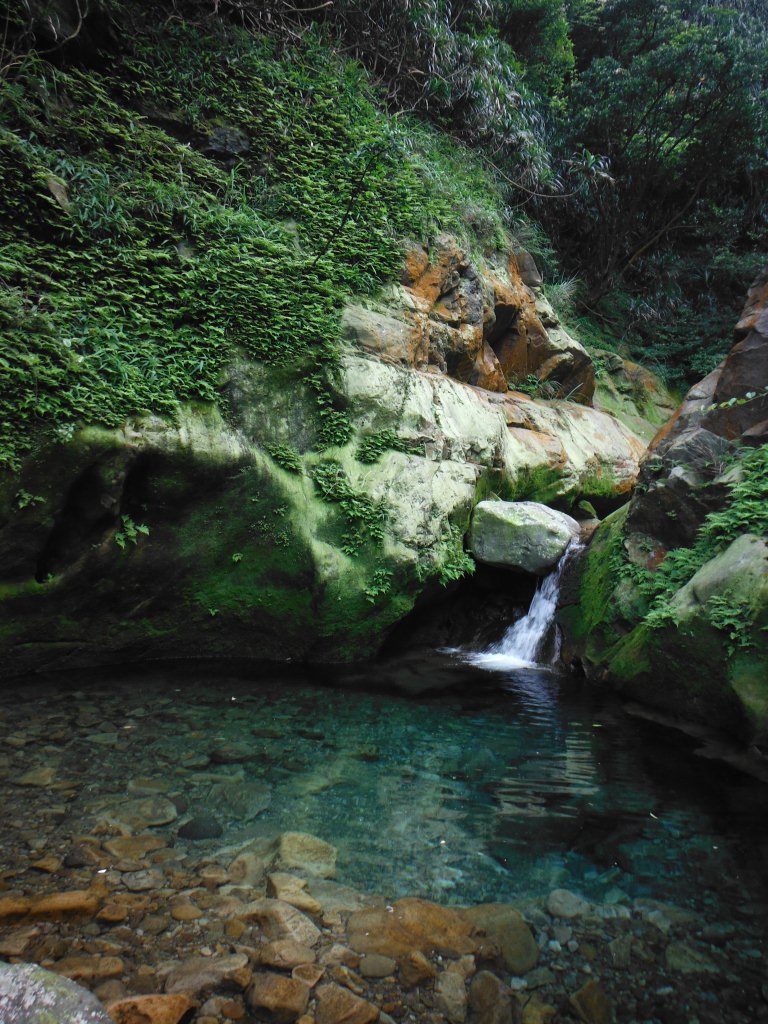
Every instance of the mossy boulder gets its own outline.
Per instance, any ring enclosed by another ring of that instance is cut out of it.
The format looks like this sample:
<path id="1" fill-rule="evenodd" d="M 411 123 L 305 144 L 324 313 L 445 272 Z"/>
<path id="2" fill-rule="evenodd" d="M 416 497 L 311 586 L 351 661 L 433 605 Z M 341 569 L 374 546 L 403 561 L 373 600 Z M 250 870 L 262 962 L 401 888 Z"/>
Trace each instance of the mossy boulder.
<path id="1" fill-rule="evenodd" d="M 571 541 L 577 538 L 580 531 L 579 524 L 569 516 L 536 502 L 482 501 L 474 509 L 469 537 L 469 549 L 477 560 L 486 564 L 541 575 L 551 570 L 564 553 Z"/>

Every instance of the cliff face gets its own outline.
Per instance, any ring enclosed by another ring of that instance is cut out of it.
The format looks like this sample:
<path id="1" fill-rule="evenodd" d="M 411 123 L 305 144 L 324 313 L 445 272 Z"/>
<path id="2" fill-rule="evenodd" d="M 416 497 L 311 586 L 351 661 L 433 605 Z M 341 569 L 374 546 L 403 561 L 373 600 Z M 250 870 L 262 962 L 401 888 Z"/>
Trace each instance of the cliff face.
<path id="1" fill-rule="evenodd" d="M 579 659 L 590 677 L 607 680 L 624 692 L 688 718 L 698 718 L 729 729 L 757 742 L 765 742 L 768 724 L 768 444 L 768 270 L 753 283 L 729 356 L 713 373 L 692 388 L 670 422 L 658 432 L 642 462 L 637 489 L 628 506 L 602 523 L 579 569 L 578 600 L 560 611 L 573 655 Z"/>
<path id="2" fill-rule="evenodd" d="M 502 361 L 491 346 L 497 336 L 525 370 L 547 364 L 567 388 L 590 387 L 592 365 L 585 351 L 556 324 L 552 339 L 536 313 L 537 295 L 521 280 L 518 257 L 509 254 L 494 269 L 475 267 L 454 240 L 443 238 L 432 260 L 422 259 L 418 289 L 407 260 L 403 285 L 394 287 L 375 304 L 349 305 L 343 317 L 348 339 L 342 354 L 335 394 L 354 428 L 347 444 L 318 450 L 318 424 L 311 391 L 270 366 L 240 357 L 228 365 L 221 404 L 183 404 L 175 418 L 143 415 L 112 429 L 90 425 L 38 449 L 3 486 L 0 535 L 3 665 L 9 672 L 126 658 L 234 656 L 279 659 L 353 660 L 371 654 L 420 594 L 472 567 L 462 543 L 473 506 L 491 491 L 506 497 L 561 501 L 616 499 L 633 487 L 644 445 L 615 418 L 574 401 L 541 401 L 508 389 Z M 492 389 L 468 382 L 489 366 Z"/>

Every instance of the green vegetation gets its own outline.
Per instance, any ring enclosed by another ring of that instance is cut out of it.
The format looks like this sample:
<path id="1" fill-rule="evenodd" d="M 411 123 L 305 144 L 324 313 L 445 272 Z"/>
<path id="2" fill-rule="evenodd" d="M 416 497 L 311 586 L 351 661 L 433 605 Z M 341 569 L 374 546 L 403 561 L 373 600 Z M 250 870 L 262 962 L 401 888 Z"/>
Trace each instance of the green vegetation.
<path id="1" fill-rule="evenodd" d="M 394 430 L 387 429 L 365 435 L 358 446 L 356 454 L 357 460 L 365 464 L 373 464 L 388 450 L 397 451 L 408 454 L 414 452 L 413 443 L 401 439 Z"/>
<path id="2" fill-rule="evenodd" d="M 142 35 L 126 35 L 121 53 L 103 53 L 98 71 L 73 64 L 57 68 L 29 52 L 12 67 L 0 94 L 2 188 L 0 195 L 0 325 L 5 343 L 0 358 L 0 465 L 14 468 L 40 431 L 70 437 L 78 421 L 116 425 L 126 417 L 152 411 L 172 416 L 179 400 L 217 400 L 224 367 L 234 351 L 288 367 L 315 395 L 323 445 L 346 443 L 350 426 L 333 387 L 339 312 L 345 296 L 374 289 L 398 273 L 403 237 L 429 238 L 444 227 L 474 244 L 496 244 L 503 232 L 498 191 L 491 176 L 428 128 L 388 116 L 377 106 L 365 76 L 355 64 L 336 58 L 310 35 L 289 51 L 213 20 L 206 31 L 178 24 Z"/>
<path id="3" fill-rule="evenodd" d="M 346 530 L 342 538 L 341 548 L 347 555 L 355 555 L 366 542 L 380 543 L 384 538 L 384 532 L 387 519 L 387 508 L 382 502 L 374 502 L 364 493 L 356 491 L 352 486 L 342 466 L 334 460 L 328 460 L 315 467 L 312 473 L 313 480 L 323 500 L 337 506 L 346 525 Z"/>

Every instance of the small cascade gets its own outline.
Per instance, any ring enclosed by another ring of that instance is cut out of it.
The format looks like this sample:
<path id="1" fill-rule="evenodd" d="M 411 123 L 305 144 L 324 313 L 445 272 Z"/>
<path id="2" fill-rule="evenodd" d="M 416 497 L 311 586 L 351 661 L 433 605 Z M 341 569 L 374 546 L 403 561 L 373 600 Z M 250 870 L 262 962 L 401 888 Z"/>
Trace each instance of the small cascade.
<path id="1" fill-rule="evenodd" d="M 480 652 L 470 655 L 470 661 L 483 667 L 500 669 L 537 667 L 540 653 L 556 613 L 562 575 L 567 563 L 582 547 L 578 542 L 571 542 L 553 571 L 540 582 L 526 615 L 508 629 L 501 640 Z"/>

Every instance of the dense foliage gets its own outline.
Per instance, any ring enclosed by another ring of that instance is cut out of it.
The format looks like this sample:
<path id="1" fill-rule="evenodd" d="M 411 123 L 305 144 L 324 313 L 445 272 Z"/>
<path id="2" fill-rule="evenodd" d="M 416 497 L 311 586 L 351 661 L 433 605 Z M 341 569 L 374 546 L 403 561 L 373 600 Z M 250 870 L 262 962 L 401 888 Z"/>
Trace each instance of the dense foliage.
<path id="1" fill-rule="evenodd" d="M 178 399 L 213 398 L 232 350 L 291 367 L 315 398 L 323 445 L 347 441 L 350 429 L 332 388 L 338 315 L 347 294 L 372 290 L 397 272 L 402 237 L 430 238 L 442 227 L 492 248 L 507 222 L 542 259 L 549 274 L 566 273 L 571 321 L 587 342 L 623 350 L 680 378 L 700 376 L 725 349 L 746 282 L 766 255 L 768 216 L 768 29 L 760 0 L 733 0 L 725 7 L 673 0 L 396 0 L 305 5 L 283 0 L 174 0 L 171 6 L 102 0 L 58 3 L 20 3 L 7 18 L 0 57 L 0 330 L 0 464 L 13 467 L 40 426 L 66 433 L 80 419 L 114 424 L 145 409 L 171 413 Z M 466 158 L 451 136 L 474 148 L 482 160 Z"/>

